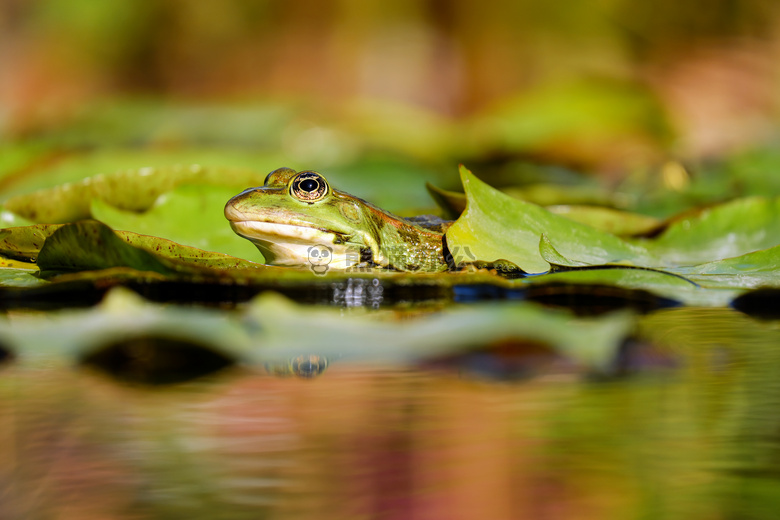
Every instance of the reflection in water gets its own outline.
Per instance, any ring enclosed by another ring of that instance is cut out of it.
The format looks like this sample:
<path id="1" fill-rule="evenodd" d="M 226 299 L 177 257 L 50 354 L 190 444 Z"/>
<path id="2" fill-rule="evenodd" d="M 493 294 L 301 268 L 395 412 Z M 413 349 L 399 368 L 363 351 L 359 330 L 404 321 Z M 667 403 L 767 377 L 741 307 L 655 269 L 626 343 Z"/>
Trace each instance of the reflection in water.
<path id="1" fill-rule="evenodd" d="M 384 288 L 378 278 L 370 279 L 350 278 L 345 281 L 331 284 L 332 294 L 332 304 L 347 307 L 365 307 L 377 309 L 382 303 L 384 296 Z"/>
<path id="2" fill-rule="evenodd" d="M 84 356 L 81 361 L 83 365 L 101 370 L 118 379 L 132 383 L 149 384 L 164 384 L 179 383 L 217 372 L 236 363 L 227 355 L 216 351 L 211 348 L 180 339 L 155 336 L 141 336 L 128 338 L 105 346 Z"/>
<path id="3" fill-rule="evenodd" d="M 733 308 L 746 314 L 762 319 L 772 320 L 773 319 L 780 319 L 780 288 L 771 288 L 767 287 L 750 291 L 736 298 L 732 303 Z"/>
<path id="4" fill-rule="evenodd" d="M 308 380 L 243 371 L 168 387 L 132 387 L 84 372 L 44 366 L 7 365 L 0 375 L 0 518 L 225 518 L 229 519 L 286 518 L 606 519 L 645 518 L 659 519 L 772 518 L 780 508 L 780 330 L 777 322 L 763 323 L 726 309 L 671 309 L 647 315 L 640 323 L 635 340 L 676 361 L 664 370 L 643 371 L 640 364 L 631 376 L 593 381 L 570 371 L 538 371 L 519 381 L 478 379 L 457 364 L 375 366 L 341 362 L 329 366 L 327 376 Z M 288 365 L 312 369 L 322 365 L 315 356 L 300 356 Z M 495 360 L 506 353 L 497 345 Z"/>
<path id="5" fill-rule="evenodd" d="M 267 372 L 278 377 L 296 376 L 306 379 L 314 378 L 322 374 L 329 367 L 329 362 L 326 357 L 314 354 L 302 355 L 292 358 L 285 363 L 265 363 L 264 365 Z"/>

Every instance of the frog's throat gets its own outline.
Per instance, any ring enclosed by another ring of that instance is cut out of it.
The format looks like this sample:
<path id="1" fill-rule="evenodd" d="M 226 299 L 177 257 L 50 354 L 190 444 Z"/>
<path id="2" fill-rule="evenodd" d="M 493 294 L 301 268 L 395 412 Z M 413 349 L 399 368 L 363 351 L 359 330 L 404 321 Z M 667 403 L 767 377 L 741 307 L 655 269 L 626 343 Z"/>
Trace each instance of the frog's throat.
<path id="1" fill-rule="evenodd" d="M 331 259 L 327 264 L 329 268 L 344 269 L 356 265 L 361 261 L 360 248 L 355 245 L 344 241 L 337 233 L 326 231 L 312 227 L 296 225 L 246 220 L 248 221 L 231 221 L 230 225 L 237 234 L 251 241 L 263 254 L 267 263 L 284 266 L 307 266 L 311 265 L 310 251 L 313 246 L 324 246 L 331 250 Z M 319 266 L 321 261 L 316 261 Z"/>

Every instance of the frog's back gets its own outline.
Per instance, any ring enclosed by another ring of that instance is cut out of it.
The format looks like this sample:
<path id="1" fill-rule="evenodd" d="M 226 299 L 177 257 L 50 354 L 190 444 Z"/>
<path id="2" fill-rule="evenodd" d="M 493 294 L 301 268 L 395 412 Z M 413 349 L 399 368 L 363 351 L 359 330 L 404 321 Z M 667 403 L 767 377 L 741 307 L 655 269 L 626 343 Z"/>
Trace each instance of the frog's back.
<path id="1" fill-rule="evenodd" d="M 435 215 L 426 214 L 426 215 L 415 216 L 402 219 L 412 224 L 437 233 L 445 233 L 449 227 L 453 224 L 453 221 L 447 220 Z"/>

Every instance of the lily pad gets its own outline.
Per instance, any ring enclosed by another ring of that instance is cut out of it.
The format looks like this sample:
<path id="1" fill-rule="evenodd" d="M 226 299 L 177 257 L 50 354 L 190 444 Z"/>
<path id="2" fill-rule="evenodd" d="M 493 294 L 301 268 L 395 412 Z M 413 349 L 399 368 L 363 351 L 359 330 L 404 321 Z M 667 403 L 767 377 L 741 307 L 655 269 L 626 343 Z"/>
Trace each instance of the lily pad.
<path id="1" fill-rule="evenodd" d="M 143 211 L 151 207 L 160 195 L 184 184 L 206 184 L 218 186 L 228 185 L 237 190 L 250 186 L 261 185 L 267 172 L 236 168 L 207 168 L 196 165 L 186 166 L 155 168 L 144 168 L 119 172 L 109 175 L 100 175 L 27 194 L 13 196 L 4 203 L 6 209 L 24 218 L 41 223 L 63 223 L 91 217 L 91 203 L 93 199 L 101 200 L 117 208 L 130 211 Z"/>
<path id="2" fill-rule="evenodd" d="M 607 207 L 580 205 L 554 205 L 545 207 L 550 212 L 567 218 L 573 221 L 588 225 L 596 229 L 620 236 L 642 235 L 659 227 L 663 222 L 654 217 Z"/>
<path id="3" fill-rule="evenodd" d="M 679 268 L 674 270 L 705 287 L 725 287 L 746 288 L 769 287 L 780 287 L 780 245 L 768 249 L 757 251 L 736 257 L 707 263 L 688 268 Z"/>
<path id="4" fill-rule="evenodd" d="M 34 222 L 23 218 L 7 210 L 3 209 L 0 212 L 0 228 L 17 227 L 26 226 L 34 224 Z"/>
<path id="5" fill-rule="evenodd" d="M 680 302 L 686 305 L 705 306 L 726 306 L 743 291 L 727 285 L 705 288 L 701 287 L 695 278 L 654 269 L 604 266 L 578 269 L 553 273 L 542 276 L 523 279 L 522 284 L 540 284 L 551 283 L 574 284 L 593 284 L 610 285 L 627 289 L 641 289 L 661 297 Z"/>
<path id="6" fill-rule="evenodd" d="M 105 224 L 95 221 L 82 221 L 58 227 L 45 241 L 37 257 L 37 263 L 41 271 L 51 272 L 96 270 L 118 267 L 128 267 L 141 271 L 149 271 L 167 275 L 173 275 L 182 273 L 216 277 L 223 277 L 231 269 L 249 269 L 260 266 L 251 262 L 218 253 L 204 251 L 172 242 L 161 238 L 125 232 L 115 232 Z"/>
<path id="7" fill-rule="evenodd" d="M 120 230 L 165 238 L 180 244 L 191 246 L 203 250 L 219 252 L 236 257 L 251 259 L 260 263 L 264 261 L 262 255 L 254 245 L 234 233 L 223 217 L 223 211 L 226 201 L 236 193 L 235 188 L 201 185 L 181 186 L 161 196 L 151 208 L 142 213 L 137 213 L 118 209 L 97 198 L 92 201 L 91 211 L 94 218 L 105 223 L 115 230 Z"/>
<path id="8" fill-rule="evenodd" d="M 657 256 L 662 257 L 666 265 L 694 265 L 734 257 L 780 244 L 780 197 L 773 198 L 751 197 L 737 200 L 705 210 L 694 216 L 677 220 L 666 229 L 664 233 L 657 238 L 638 241 L 637 244 L 647 248 Z"/>
<path id="9" fill-rule="evenodd" d="M 37 264 L 42 271 L 60 271 L 102 269 L 123 266 L 131 267 L 143 271 L 151 271 L 163 274 L 175 274 L 176 271 L 161 261 L 154 255 L 142 249 L 129 245 L 115 234 L 111 229 L 104 225 L 93 221 L 84 221 L 63 226 L 46 239 L 37 258 Z"/>
<path id="10" fill-rule="evenodd" d="M 557 250 L 570 260 L 594 265 L 612 263 L 621 263 L 639 265 L 657 265 L 661 262 L 649 254 L 644 248 L 630 244 L 613 235 L 553 214 L 541 207 L 515 199 L 493 188 L 476 178 L 469 170 L 461 166 L 460 173 L 468 201 L 466 211 L 446 233 L 448 247 L 468 251 L 478 259 L 489 262 L 502 259 L 512 262 L 528 273 L 546 273 L 551 265 L 539 253 L 539 243 L 542 234 L 546 234 Z"/>
<path id="11" fill-rule="evenodd" d="M 42 247 L 46 239 L 56 231 L 62 225 L 56 224 L 40 224 L 36 225 L 17 227 L 12 227 L 0 230 L 0 255 L 6 258 L 28 262 L 35 262 Z"/>
<path id="12" fill-rule="evenodd" d="M 49 283 L 37 277 L 38 270 L 35 266 L 23 268 L 6 266 L 4 261 L 0 261 L 0 286 L 5 287 L 32 287 Z"/>
<path id="13" fill-rule="evenodd" d="M 545 202 L 543 197 L 527 197 L 523 191 L 506 189 L 502 192 L 515 198 L 543 206 L 552 213 L 560 215 L 577 222 L 617 235 L 639 235 L 647 233 L 661 225 L 661 221 L 654 217 L 615 209 L 610 207 L 576 204 L 562 204 L 546 205 L 549 200 Z M 428 183 L 426 187 L 429 193 L 442 211 L 445 217 L 453 220 L 458 218 L 466 208 L 466 194 L 441 189 Z"/>

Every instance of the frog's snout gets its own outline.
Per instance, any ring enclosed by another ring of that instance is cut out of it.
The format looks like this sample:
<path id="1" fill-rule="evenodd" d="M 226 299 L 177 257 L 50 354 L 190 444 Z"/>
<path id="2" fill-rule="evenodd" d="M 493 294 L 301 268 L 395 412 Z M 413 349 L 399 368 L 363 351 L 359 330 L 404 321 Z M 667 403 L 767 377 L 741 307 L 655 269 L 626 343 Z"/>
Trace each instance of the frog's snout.
<path id="1" fill-rule="evenodd" d="M 240 203 L 243 199 L 244 191 L 240 194 L 235 196 L 228 200 L 224 208 L 224 215 L 227 220 L 233 222 L 242 220 L 246 220 L 244 213 L 239 209 Z"/>

